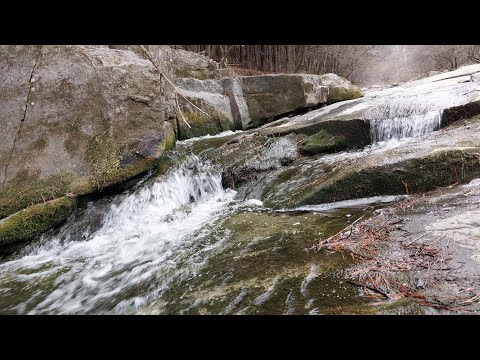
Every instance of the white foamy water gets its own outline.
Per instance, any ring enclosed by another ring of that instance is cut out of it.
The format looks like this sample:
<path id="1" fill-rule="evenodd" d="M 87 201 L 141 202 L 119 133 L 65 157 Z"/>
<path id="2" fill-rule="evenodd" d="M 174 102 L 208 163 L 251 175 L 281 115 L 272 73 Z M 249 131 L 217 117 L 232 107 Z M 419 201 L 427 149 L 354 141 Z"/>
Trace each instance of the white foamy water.
<path id="1" fill-rule="evenodd" d="M 111 312 L 118 313 L 133 312 L 154 300 L 179 277 L 186 272 L 194 272 L 193 259 L 187 249 L 196 238 L 191 236 L 196 231 L 226 212 L 227 206 L 233 199 L 236 192 L 222 189 L 221 177 L 208 166 L 200 164 L 196 157 L 164 178 L 152 184 L 148 184 L 122 199 L 118 204 L 111 204 L 98 229 L 79 242 L 61 235 L 69 232 L 68 223 L 61 234 L 39 246 L 23 252 L 13 260 L 0 264 L 0 285 L 4 294 L 10 291 L 7 284 L 12 281 L 25 282 L 26 287 L 37 282 L 48 282 L 48 278 L 54 276 L 53 291 L 45 289 L 46 294 L 37 293 L 12 308 L 20 313 L 66 313 Z"/>
<path id="2" fill-rule="evenodd" d="M 297 147 L 295 143 L 292 139 L 283 137 L 278 139 L 274 139 L 260 154 L 248 162 L 248 165 L 258 170 L 262 171 L 270 169 L 274 169 L 282 167 L 282 163 L 294 161 L 298 156 L 298 152 Z"/>
<path id="3" fill-rule="evenodd" d="M 357 207 L 366 205 L 384 203 L 388 203 L 398 201 L 404 199 L 408 197 L 407 195 L 387 195 L 385 196 L 378 196 L 363 198 L 354 199 L 315 205 L 309 205 L 281 211 L 305 211 L 318 212 L 341 208 L 353 207 Z"/>
<path id="4" fill-rule="evenodd" d="M 412 143 L 418 142 L 418 138 L 403 138 L 401 139 L 391 139 L 387 141 L 382 141 L 374 143 L 365 147 L 361 149 L 355 150 L 344 151 L 336 153 L 324 155 L 315 160 L 310 163 L 315 164 L 326 164 L 331 165 L 336 164 L 338 165 L 345 161 L 353 160 L 365 157 L 369 155 L 385 153 L 388 151 L 393 150 L 397 148 L 402 148 L 407 146 Z"/>
<path id="5" fill-rule="evenodd" d="M 208 134 L 203 136 L 196 137 L 184 140 L 180 142 L 177 143 L 179 144 L 184 143 L 188 144 L 189 143 L 196 142 L 208 139 L 219 138 L 225 137 L 237 134 L 243 133 L 245 131 L 241 130 L 237 130 L 235 131 L 229 130 L 213 135 Z"/>
<path id="6" fill-rule="evenodd" d="M 466 78 L 455 78 L 456 72 L 441 75 L 435 82 L 433 78 L 407 83 L 399 86 L 366 90 L 363 98 L 339 102 L 311 111 L 306 114 L 296 116 L 285 121 L 286 119 L 278 120 L 277 125 L 279 129 L 287 127 L 338 118 L 356 114 L 353 118 L 363 118 L 372 122 L 372 141 L 377 142 L 426 135 L 440 128 L 441 114 L 444 109 L 468 103 L 477 99 L 480 94 L 480 83 L 470 82 L 465 82 Z M 459 74 L 472 72 L 476 69 L 463 69 Z M 275 121 L 264 127 L 271 127 L 276 125 Z"/>
<path id="7" fill-rule="evenodd" d="M 421 114 L 415 114 L 405 117 L 397 117 L 382 119 L 374 119 L 370 120 L 370 128 L 371 138 L 373 143 L 395 139 L 400 139 L 410 137 L 417 137 L 432 133 L 440 128 L 442 117 L 442 110 L 434 110 Z"/>

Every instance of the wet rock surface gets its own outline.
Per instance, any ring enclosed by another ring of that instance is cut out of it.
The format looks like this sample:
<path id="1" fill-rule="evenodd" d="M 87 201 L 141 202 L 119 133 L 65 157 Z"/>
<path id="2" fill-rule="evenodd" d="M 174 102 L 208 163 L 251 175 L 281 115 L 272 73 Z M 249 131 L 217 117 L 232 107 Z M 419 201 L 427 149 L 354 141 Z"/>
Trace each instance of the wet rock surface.
<path id="1" fill-rule="evenodd" d="M 320 247 L 350 252 L 357 259 L 357 263 L 349 272 L 349 277 L 368 294 L 376 294 L 381 303 L 389 303 L 410 299 L 424 306 L 426 313 L 432 314 L 443 313 L 477 314 L 480 309 L 480 273 L 479 269 L 480 253 L 479 239 L 480 231 L 479 217 L 480 183 L 478 177 L 467 184 L 441 188 L 425 194 L 411 197 L 393 206 L 375 212 L 371 219 L 365 220 L 352 227 L 329 243 L 322 243 Z"/>
<path id="2" fill-rule="evenodd" d="M 0 218 L 5 217 L 28 206 L 61 197 L 69 194 L 78 195 L 87 194 L 129 179 L 154 167 L 156 162 L 163 154 L 167 142 L 163 124 L 171 115 L 173 110 L 162 93 L 158 72 L 151 63 L 130 51 L 110 49 L 102 46 L 1 46 L 0 53 L 1 79 L 3 90 L 0 96 L 0 125 L 2 129 L 2 139 L 0 147 Z"/>
<path id="3" fill-rule="evenodd" d="M 229 129 L 246 129 L 256 127 L 283 115 L 321 105 L 327 102 L 328 88 L 322 84 L 320 76 L 299 74 L 284 75 L 280 74 L 244 77 L 227 78 L 220 80 L 200 80 L 189 78 L 180 78 L 175 81 L 181 94 L 196 105 L 195 107 L 181 99 L 181 109 L 187 121 L 178 123 L 181 129 L 181 140 L 209 134 L 213 135 Z M 190 128 L 186 123 L 192 124 Z"/>
<path id="4" fill-rule="evenodd" d="M 363 97 L 309 110 L 326 100 L 325 85 L 317 76 L 281 75 L 250 78 L 220 78 L 216 71 L 202 75 L 209 63 L 202 63 L 193 79 L 175 78 L 177 93 L 164 91 L 159 71 L 141 47 L 110 48 L 103 46 L 69 47 L 3 47 L 2 76 L 12 93 L 2 93 L 5 132 L 10 138 L 1 144 L 4 184 L 0 193 L 0 246 L 15 248 L 0 256 L 0 312 L 5 314 L 136 313 L 220 314 L 451 313 L 478 312 L 479 210 L 480 145 L 479 84 L 469 80 L 476 68 L 461 69 L 398 86 L 366 89 Z M 117 194 L 98 200 L 91 193 L 130 180 L 154 167 L 158 170 Z M 168 64 L 169 57 L 161 58 L 161 47 L 148 46 L 155 62 Z M 16 53 L 24 51 L 25 55 L 14 73 Z M 29 155 L 33 146 L 38 152 L 38 163 Z M 69 119 L 72 112 L 86 117 Z M 165 72 L 170 76 L 175 69 L 167 66 Z M 259 128 L 244 129 L 274 120 Z M 39 135 L 53 134 L 43 142 Z M 35 238 L 29 246 L 18 245 Z M 279 91 L 269 91 L 274 82 Z M 67 99 L 57 107 L 57 99 Z M 251 113 L 258 115 L 253 125 Z"/>

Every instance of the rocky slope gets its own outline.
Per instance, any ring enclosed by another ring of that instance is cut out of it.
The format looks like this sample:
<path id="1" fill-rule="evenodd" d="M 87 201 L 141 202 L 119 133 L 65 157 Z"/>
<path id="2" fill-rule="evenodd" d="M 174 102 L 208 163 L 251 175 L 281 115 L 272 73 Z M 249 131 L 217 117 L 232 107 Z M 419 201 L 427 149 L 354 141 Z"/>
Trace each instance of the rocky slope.
<path id="1" fill-rule="evenodd" d="M 204 155 L 218 164 L 224 173 L 225 184 L 240 189 L 239 195 L 261 199 L 267 206 L 280 207 L 294 207 L 371 196 L 416 193 L 459 182 L 466 182 L 480 175 L 479 151 L 480 127 L 477 114 L 480 114 L 480 88 L 478 83 L 469 81 L 470 74 L 457 76 L 453 74 L 442 74 L 445 78 L 406 84 L 396 87 L 367 91 L 364 98 L 337 103 L 299 116 L 283 118 L 259 128 L 221 139 L 212 139 L 212 148 L 204 151 Z"/>
<path id="2" fill-rule="evenodd" d="M 100 190 L 111 185 L 123 182 L 152 168 L 165 151 L 174 144 L 175 139 L 172 128 L 166 120 L 174 115 L 174 109 L 163 93 L 158 72 L 148 60 L 140 58 L 131 51 L 114 50 L 100 46 L 3 46 L 0 50 L 0 81 L 2 88 L 0 95 L 0 123 L 3 133 L 0 149 L 0 219 L 34 204 L 42 203 L 68 195 L 72 198 Z M 55 217 L 48 217 L 48 224 L 38 228 L 44 229 L 61 222 L 70 214 L 61 207 L 62 202 L 53 202 L 48 204 L 48 209 L 59 206 Z M 20 240 L 35 233 L 30 231 L 24 234 L 19 231 L 12 239 Z"/>
<path id="3" fill-rule="evenodd" d="M 3 136 L 0 145 L 0 234 L 0 242 L 7 243 L 26 240 L 64 221 L 76 207 L 78 197 L 116 187 L 156 167 L 165 151 L 173 147 L 177 139 L 185 139 L 207 134 L 215 134 L 228 129 L 244 129 L 268 122 L 280 115 L 307 109 L 327 102 L 328 90 L 318 75 L 273 75 L 241 78 L 228 76 L 232 74 L 204 56 L 167 46 L 1 46 L 0 51 L 0 124 Z"/>

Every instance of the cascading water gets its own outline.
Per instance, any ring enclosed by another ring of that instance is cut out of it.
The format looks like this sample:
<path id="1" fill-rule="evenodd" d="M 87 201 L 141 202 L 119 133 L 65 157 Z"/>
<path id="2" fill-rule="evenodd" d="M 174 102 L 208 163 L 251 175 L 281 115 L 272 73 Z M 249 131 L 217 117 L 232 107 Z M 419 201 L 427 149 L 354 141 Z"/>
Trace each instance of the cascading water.
<path id="1" fill-rule="evenodd" d="M 44 284 L 42 289 L 34 292 L 26 291 L 26 299 L 10 309 L 14 312 L 34 314 L 47 313 L 131 312 L 157 298 L 183 271 L 181 267 L 191 254 L 186 254 L 186 245 L 194 239 L 191 235 L 226 209 L 226 205 L 233 199 L 236 192 L 222 188 L 220 175 L 194 157 L 163 180 L 146 185 L 129 195 L 123 197 L 105 209 L 90 208 L 86 210 L 87 221 L 73 221 L 62 228 L 60 234 L 22 252 L 11 260 L 0 265 L 0 288 L 4 300 L 14 289 L 8 284 L 22 284 L 27 288 L 36 283 Z M 85 223 L 92 224 L 97 215 L 102 218 L 96 229 L 81 227 Z M 74 234 L 81 234 L 77 239 Z M 102 216 L 102 210 L 107 212 Z"/>
<path id="2" fill-rule="evenodd" d="M 370 125 L 371 138 L 373 143 L 395 139 L 400 139 L 410 137 L 417 137 L 425 135 L 437 130 L 440 128 L 442 117 L 442 111 L 438 110 L 434 110 L 421 114 L 415 114 L 408 117 L 395 117 L 395 118 L 371 120 Z"/>
<path id="3" fill-rule="evenodd" d="M 176 160 L 181 165 L 161 177 L 147 180 L 131 192 L 92 203 L 74 215 L 64 226 L 0 262 L 0 314 L 231 314 L 312 314 L 338 312 L 339 306 L 344 306 L 351 310 L 369 305 L 356 297 L 356 289 L 342 282 L 342 271 L 350 263 L 341 256 L 313 253 L 307 249 L 317 242 L 320 234 L 330 235 L 374 209 L 357 207 L 310 212 L 300 211 L 282 212 L 264 208 L 259 200 L 237 200 L 235 191 L 222 188 L 220 175 L 211 164 L 191 155 L 181 164 L 189 150 L 187 144 L 178 144 Z M 274 146 L 265 148 L 266 156 L 277 162 L 279 154 Z"/>
<path id="4" fill-rule="evenodd" d="M 102 314 L 106 313 L 179 314 L 302 314 L 370 313 L 380 311 L 367 300 L 358 296 L 358 289 L 345 281 L 345 270 L 352 265 L 351 259 L 342 255 L 311 251 L 312 245 L 342 231 L 358 220 L 374 214 L 375 208 L 400 198 L 395 196 L 377 197 L 283 209 L 293 199 L 311 195 L 316 186 L 364 162 L 369 166 L 392 163 L 421 154 L 425 144 L 437 144 L 436 134 L 415 140 L 440 128 L 443 109 L 473 101 L 480 91 L 476 82 L 443 85 L 436 82 L 414 87 L 402 86 L 370 91 L 364 98 L 330 105 L 290 119 L 279 119 L 279 128 L 294 126 L 299 128 L 331 117 L 364 118 L 370 121 L 372 144 L 363 148 L 314 157 L 298 157 L 299 136 L 272 137 L 265 142 L 251 140 L 253 151 L 241 146 L 252 133 L 246 130 L 234 145 L 220 150 L 228 152 L 226 159 L 236 161 L 251 173 L 250 184 L 237 192 L 222 188 L 221 174 L 208 162 L 199 158 L 216 159 L 215 149 L 228 143 L 235 134 L 230 132 L 180 142 L 170 155 L 176 167 L 163 176 L 146 180 L 130 192 L 90 203 L 76 213 L 61 227 L 44 235 L 15 254 L 0 259 L 0 314 Z M 267 204 L 281 204 L 282 211 L 265 208 L 260 198 Z M 440 149 L 450 144 L 439 142 Z M 410 151 L 397 151 L 401 147 Z M 218 166 L 226 165 L 218 160 Z"/>

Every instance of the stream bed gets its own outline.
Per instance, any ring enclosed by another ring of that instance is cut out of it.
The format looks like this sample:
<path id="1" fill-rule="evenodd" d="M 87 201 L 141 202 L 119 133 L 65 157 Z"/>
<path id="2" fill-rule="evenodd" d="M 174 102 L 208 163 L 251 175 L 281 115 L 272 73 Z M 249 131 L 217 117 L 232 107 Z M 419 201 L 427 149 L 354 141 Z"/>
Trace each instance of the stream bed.
<path id="1" fill-rule="evenodd" d="M 2 259 L 0 265 L 0 314 L 325 314 L 393 312 L 419 312 L 418 307 L 390 305 L 373 305 L 372 301 L 361 296 L 359 288 L 344 281 L 344 271 L 352 262 L 348 255 L 315 252 L 311 249 L 319 240 L 339 232 L 360 217 L 368 217 L 377 208 L 396 200 L 395 196 L 293 209 L 274 210 L 263 206 L 261 201 L 254 199 L 238 200 L 236 191 L 222 188 L 221 176 L 209 162 L 187 153 L 188 145 L 179 143 L 175 154 L 179 163 L 163 175 L 152 176 L 122 194 L 90 203 L 73 215 L 61 228 L 49 232 L 33 243 Z"/>

